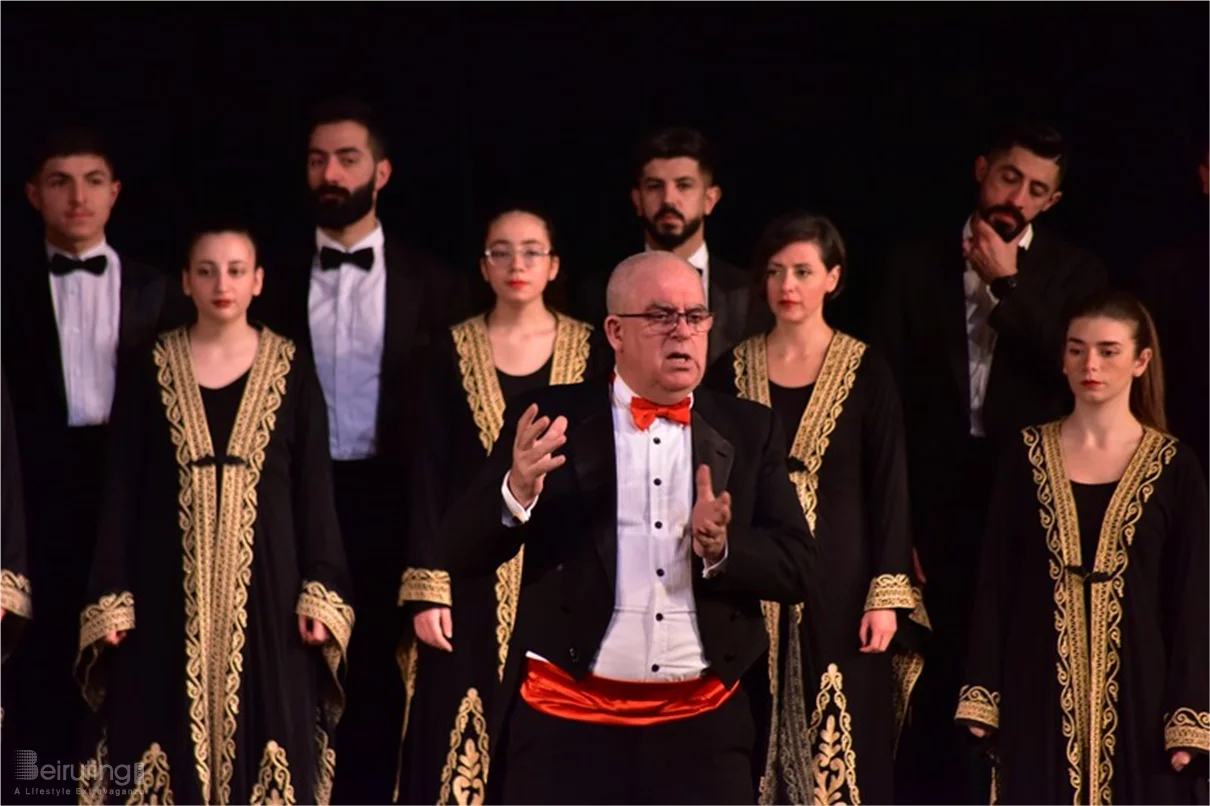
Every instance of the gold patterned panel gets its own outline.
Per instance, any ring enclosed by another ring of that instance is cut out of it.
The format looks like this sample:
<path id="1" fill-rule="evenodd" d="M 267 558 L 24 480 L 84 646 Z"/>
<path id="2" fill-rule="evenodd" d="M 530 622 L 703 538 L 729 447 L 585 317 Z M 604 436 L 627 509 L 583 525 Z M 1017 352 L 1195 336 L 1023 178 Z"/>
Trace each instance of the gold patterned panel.
<path id="1" fill-rule="evenodd" d="M 852 734 L 851 717 L 847 710 L 847 701 L 843 691 L 843 677 L 836 664 L 830 664 L 822 678 L 807 736 L 807 748 L 812 754 L 812 804 L 860 804 L 860 792 L 857 785 L 856 754 L 852 747 Z"/>
<path id="2" fill-rule="evenodd" d="M 322 728 L 316 727 L 316 734 L 318 772 L 315 792 L 316 806 L 329 806 L 334 782 L 336 759 L 336 753 L 330 746 L 329 736 Z"/>
<path id="3" fill-rule="evenodd" d="M 482 701 L 476 688 L 469 688 L 461 703 L 450 736 L 450 748 L 441 777 L 441 786 L 438 801 L 439 806 L 447 806 L 452 803 L 462 806 L 480 806 L 485 802 L 487 777 L 490 759 L 490 749 L 488 732 Z"/>
<path id="4" fill-rule="evenodd" d="M 451 328 L 464 391 L 485 452 L 490 453 L 502 427 L 506 404 L 499 384 L 484 316 L 478 315 Z M 550 385 L 574 384 L 583 381 L 589 355 L 591 327 L 583 322 L 556 315 L 556 332 L 551 362 Z M 502 680 L 520 594 L 524 550 L 523 546 L 519 553 L 498 567 L 496 584 L 497 614 L 498 675 Z"/>
<path id="5" fill-rule="evenodd" d="M 1050 553 L 1050 576 L 1055 584 L 1055 620 L 1063 736 L 1067 739 L 1068 771 L 1075 805 L 1085 801 L 1095 806 L 1112 802 L 1113 755 L 1116 742 L 1118 679 L 1120 664 L 1122 604 L 1129 548 L 1145 503 L 1151 496 L 1156 482 L 1177 451 L 1174 439 L 1148 427 L 1117 485 L 1103 520 L 1092 572 L 1105 581 L 1091 584 L 1090 623 L 1085 618 L 1085 578 L 1071 569 L 1084 567 L 1077 511 L 1063 456 L 1060 420 L 1037 428 L 1027 428 L 1022 432 L 1037 489 L 1040 519 Z"/>
<path id="6" fill-rule="evenodd" d="M 104 681 L 94 672 L 96 664 L 105 648 L 104 639 L 110 633 L 130 630 L 136 627 L 134 595 L 128 591 L 103 595 L 97 602 L 87 605 L 81 613 L 78 651 L 75 663 L 76 676 L 85 700 L 93 710 L 98 710 L 103 703 L 105 691 Z"/>
<path id="7" fill-rule="evenodd" d="M 251 806 L 292 806 L 296 803 L 286 751 L 276 741 L 270 740 L 265 747 L 260 765 L 257 783 L 253 787 L 249 801 Z"/>
<path id="8" fill-rule="evenodd" d="M 1210 713 L 1185 707 L 1181 707 L 1171 714 L 1165 716 L 1165 727 L 1164 732 L 1165 750 L 1190 749 L 1198 750 L 1204 753 L 1210 753 Z"/>
<path id="9" fill-rule="evenodd" d="M 865 606 L 865 611 L 885 609 L 905 609 L 911 611 L 917 607 L 918 601 L 907 574 L 881 574 L 871 580 Z"/>
<path id="10" fill-rule="evenodd" d="M 174 804 L 174 798 L 171 787 L 171 775 L 167 757 L 158 743 L 152 743 L 142 757 L 138 767 L 140 774 L 137 778 L 137 785 L 126 800 L 127 806 L 133 806 L 147 804 Z"/>
<path id="11" fill-rule="evenodd" d="M 102 724 L 101 735 L 95 750 L 95 756 L 80 765 L 78 777 L 79 783 L 77 794 L 77 802 L 82 806 L 99 806 L 106 803 L 109 782 L 106 774 L 109 769 L 107 762 L 108 753 L 106 728 Z"/>
<path id="12" fill-rule="evenodd" d="M 215 455 L 199 386 L 194 375 L 187 328 L 180 328 L 161 334 L 154 351 L 162 402 L 176 451 L 179 473 L 179 524 L 181 529 L 186 623 L 186 692 L 190 702 L 190 733 L 203 801 L 229 803 L 247 617 L 247 595 L 253 557 L 254 526 L 257 515 L 257 487 L 295 353 L 293 343 L 264 327 L 225 452 L 243 463 L 221 465 L 223 497 L 217 496 L 218 466 L 197 461 Z"/>
<path id="13" fill-rule="evenodd" d="M 27 619 L 32 619 L 32 586 L 27 577 L 7 569 L 0 569 L 0 608 L 7 614 L 12 614 Z"/>
<path id="14" fill-rule="evenodd" d="M 895 734 L 895 747 L 896 753 L 898 744 L 911 702 L 911 696 L 922 672 L 925 664 L 923 655 L 919 653 L 895 652 L 891 658 L 893 689 L 892 687 Z"/>
<path id="15" fill-rule="evenodd" d="M 423 602 L 452 607 L 452 597 L 450 577 L 447 571 L 417 568 L 406 568 L 403 574 L 397 604 L 401 606 L 408 602 Z"/>
<path id="16" fill-rule="evenodd" d="M 960 690 L 958 707 L 955 715 L 956 719 L 968 720 L 989 727 L 999 729 L 999 719 L 1000 693 L 981 686 L 963 685 Z"/>

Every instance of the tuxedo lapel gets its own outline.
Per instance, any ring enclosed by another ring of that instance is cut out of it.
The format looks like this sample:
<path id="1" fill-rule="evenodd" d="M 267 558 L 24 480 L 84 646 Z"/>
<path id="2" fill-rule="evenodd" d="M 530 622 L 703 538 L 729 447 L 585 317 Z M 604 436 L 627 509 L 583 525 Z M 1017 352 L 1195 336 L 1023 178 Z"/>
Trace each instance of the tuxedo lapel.
<path id="1" fill-rule="evenodd" d="M 567 433 L 567 450 L 593 532 L 592 539 L 599 553 L 611 590 L 616 589 L 617 537 L 617 485 L 616 452 L 608 383 L 592 384 L 591 390 L 598 399 L 593 400 L 588 416 Z"/>
<path id="2" fill-rule="evenodd" d="M 26 312 L 27 324 L 21 331 L 32 336 L 38 357 L 32 361 L 27 358 L 33 375 L 40 376 L 38 384 L 51 393 L 62 412 L 62 422 L 66 424 L 67 406 L 61 347 L 47 268 L 44 262 L 31 276 L 31 282 L 28 286 L 27 304 L 21 307 Z"/>
<path id="3" fill-rule="evenodd" d="M 410 282 L 411 277 L 407 269 L 405 256 L 388 240 L 384 246 L 384 260 L 386 268 L 385 319 L 384 341 L 382 355 L 382 366 L 384 376 L 389 374 L 390 368 L 404 367 L 409 357 L 410 347 L 418 329 L 420 314 L 419 308 L 420 300 L 424 297 L 423 289 Z"/>
<path id="4" fill-rule="evenodd" d="M 964 261 L 956 245 L 952 251 L 947 249 L 936 279 L 939 284 L 938 300 L 940 305 L 938 320 L 942 329 L 945 350 L 955 382 L 961 394 L 964 407 L 968 404 L 970 393 L 970 377 L 965 290 L 963 283 Z"/>
<path id="5" fill-rule="evenodd" d="M 698 468 L 704 464 L 710 469 L 713 490 L 716 497 L 726 489 L 734 459 L 734 446 L 719 433 L 708 421 L 696 404 L 692 416 L 692 455 L 693 471 L 695 479 Z M 695 485 L 695 505 L 696 503 L 696 483 Z"/>
<path id="6" fill-rule="evenodd" d="M 711 259 L 708 299 L 708 305 L 715 316 L 708 340 L 708 362 L 712 363 L 716 358 L 738 342 L 743 335 L 748 296 L 743 272 L 721 261 Z"/>
<path id="7" fill-rule="evenodd" d="M 129 263 L 123 259 L 122 263 L 120 283 L 119 342 L 120 349 L 127 349 L 141 342 L 144 335 L 153 335 L 158 317 L 156 301 L 156 282 L 158 278 L 151 274 L 152 270 L 134 263 Z"/>

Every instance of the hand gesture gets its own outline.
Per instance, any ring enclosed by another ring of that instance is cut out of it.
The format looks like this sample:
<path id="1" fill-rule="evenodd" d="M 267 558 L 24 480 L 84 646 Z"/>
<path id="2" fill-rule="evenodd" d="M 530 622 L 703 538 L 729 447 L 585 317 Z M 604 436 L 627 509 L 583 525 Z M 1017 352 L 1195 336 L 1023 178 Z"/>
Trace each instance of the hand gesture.
<path id="1" fill-rule="evenodd" d="M 1017 252 L 1020 240 L 1024 236 L 1025 229 L 1007 244 L 983 217 L 976 216 L 972 223 L 972 237 L 963 242 L 963 254 L 985 283 L 989 284 L 996 279 L 1017 274 Z"/>
<path id="2" fill-rule="evenodd" d="M 1175 772 L 1181 772 L 1192 760 L 1191 754 L 1188 751 L 1178 750 L 1172 753 L 1171 758 L 1171 765 Z"/>
<path id="3" fill-rule="evenodd" d="M 889 644 L 897 629 L 897 617 L 895 611 L 890 609 L 868 610 L 864 615 L 859 629 L 860 651 L 864 653 L 882 653 L 888 648 Z"/>
<path id="4" fill-rule="evenodd" d="M 305 644 L 309 646 L 319 646 L 326 642 L 328 635 L 325 625 L 321 621 L 302 615 L 298 615 L 298 627 L 300 636 Z"/>
<path id="5" fill-rule="evenodd" d="M 107 633 L 104 640 L 108 645 L 115 647 L 119 645 L 126 636 L 128 631 L 123 630 L 122 631 L 118 631 Z"/>
<path id="6" fill-rule="evenodd" d="M 692 514 L 692 532 L 694 552 L 708 564 L 718 563 L 722 558 L 726 547 L 727 529 L 731 519 L 731 498 L 729 492 L 724 491 L 717 499 L 713 492 L 711 473 L 708 466 L 703 465 L 698 468 L 696 475 L 696 501 Z"/>
<path id="7" fill-rule="evenodd" d="M 413 625 L 415 634 L 422 642 L 431 647 L 452 653 L 452 645 L 448 639 L 452 639 L 452 616 L 450 607 L 438 607 L 430 607 L 416 614 L 413 618 Z"/>
<path id="8" fill-rule="evenodd" d="M 552 424 L 548 416 L 538 417 L 537 404 L 532 404 L 522 415 L 519 421 L 513 447 L 513 459 L 508 482 L 509 491 L 523 507 L 529 508 L 541 493 L 546 475 L 563 464 L 566 457 L 551 455 L 566 442 L 565 432 L 568 424 L 564 416 L 557 417 Z"/>

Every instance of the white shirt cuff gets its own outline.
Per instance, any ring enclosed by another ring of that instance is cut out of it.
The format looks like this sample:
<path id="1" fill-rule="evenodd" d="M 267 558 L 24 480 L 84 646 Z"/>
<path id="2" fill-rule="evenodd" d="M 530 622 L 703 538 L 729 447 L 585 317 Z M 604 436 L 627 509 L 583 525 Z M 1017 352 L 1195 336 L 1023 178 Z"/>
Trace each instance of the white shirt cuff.
<path id="1" fill-rule="evenodd" d="M 505 509 L 502 515 L 502 520 L 505 526 L 510 527 L 527 523 L 531 516 L 534 507 L 537 503 L 537 497 L 527 509 L 518 502 L 509 489 L 508 482 L 511 471 L 504 478 L 501 490 Z"/>
<path id="2" fill-rule="evenodd" d="M 703 569 L 702 575 L 704 579 L 708 579 L 712 578 L 725 570 L 726 561 L 728 556 L 728 545 L 725 541 L 724 546 L 724 552 L 722 558 L 716 563 L 709 565 L 705 565 Z"/>

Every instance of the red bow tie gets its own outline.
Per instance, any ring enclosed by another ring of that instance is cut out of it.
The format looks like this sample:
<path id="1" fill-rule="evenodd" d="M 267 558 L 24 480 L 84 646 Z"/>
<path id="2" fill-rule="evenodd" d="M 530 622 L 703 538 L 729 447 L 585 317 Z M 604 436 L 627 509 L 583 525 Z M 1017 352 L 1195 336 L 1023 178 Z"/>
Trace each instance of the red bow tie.
<path id="1" fill-rule="evenodd" d="M 642 431 L 647 430 L 657 417 L 662 417 L 674 423 L 687 427 L 691 421 L 691 411 L 689 397 L 676 404 L 670 405 L 662 405 L 654 403 L 636 395 L 631 398 L 630 405 L 632 416 L 638 429 Z"/>

